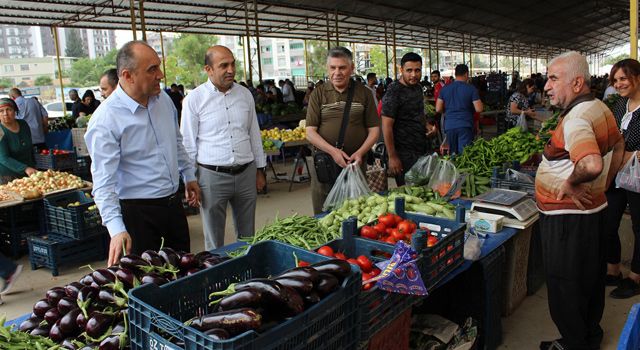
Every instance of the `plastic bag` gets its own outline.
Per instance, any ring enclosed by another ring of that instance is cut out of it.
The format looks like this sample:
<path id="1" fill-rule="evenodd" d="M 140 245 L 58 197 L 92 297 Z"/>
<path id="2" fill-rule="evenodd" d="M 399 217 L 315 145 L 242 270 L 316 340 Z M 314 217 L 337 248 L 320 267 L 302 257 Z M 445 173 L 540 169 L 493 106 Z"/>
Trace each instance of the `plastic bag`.
<path id="1" fill-rule="evenodd" d="M 481 254 L 481 248 L 485 240 L 481 238 L 474 232 L 469 232 L 469 233 L 465 241 L 464 247 L 463 254 L 465 260 L 475 261 L 478 260 Z"/>
<path id="2" fill-rule="evenodd" d="M 360 167 L 354 163 L 352 163 L 347 165 L 341 172 L 328 195 L 323 205 L 323 211 L 329 211 L 336 208 L 340 208 L 345 200 L 357 198 L 370 194 L 371 190 L 368 186 L 367 181 Z"/>
<path id="3" fill-rule="evenodd" d="M 617 187 L 625 189 L 633 192 L 640 193 L 640 164 L 638 164 L 637 152 L 634 152 L 624 166 L 618 173 L 615 180 Z"/>
<path id="4" fill-rule="evenodd" d="M 417 253 L 408 245 L 402 241 L 396 243 L 394 252 L 390 260 L 377 263 L 375 264 L 381 271 L 381 273 L 369 281 L 376 281 L 376 285 L 382 290 L 389 292 L 410 295 L 426 295 L 428 294 L 416 263 Z"/>
<path id="5" fill-rule="evenodd" d="M 405 182 L 410 186 L 423 186 L 428 184 L 438 162 L 438 156 L 435 152 L 434 154 L 423 156 L 419 158 L 416 162 L 409 170 L 405 175 Z"/>
<path id="6" fill-rule="evenodd" d="M 517 126 L 523 131 L 528 131 L 528 127 L 525 113 L 522 111 L 518 118 L 517 122 Z"/>
<path id="7" fill-rule="evenodd" d="M 524 183 L 528 183 L 533 184 L 535 183 L 535 179 L 531 176 L 525 173 L 520 172 L 513 169 L 507 169 L 505 175 L 505 179 L 510 181 L 514 181 Z"/>
<path id="8" fill-rule="evenodd" d="M 455 198 L 460 196 L 460 184 L 458 171 L 454 164 L 449 160 L 442 159 L 438 159 L 437 165 L 429 182 L 428 187 L 437 192 L 441 196 L 446 197 Z"/>

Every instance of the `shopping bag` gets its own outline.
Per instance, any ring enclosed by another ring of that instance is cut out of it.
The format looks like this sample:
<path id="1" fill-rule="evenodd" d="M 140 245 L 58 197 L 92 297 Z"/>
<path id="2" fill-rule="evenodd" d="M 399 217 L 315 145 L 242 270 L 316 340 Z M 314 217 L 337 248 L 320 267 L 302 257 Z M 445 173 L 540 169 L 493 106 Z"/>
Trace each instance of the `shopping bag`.
<path id="1" fill-rule="evenodd" d="M 443 159 L 438 159 L 436 167 L 429 182 L 428 187 L 437 192 L 441 196 L 447 196 L 451 198 L 456 198 L 460 196 L 460 190 L 461 184 L 464 180 L 464 177 L 460 177 L 457 169 L 453 163 L 449 160 Z M 453 188 L 453 194 L 451 192 Z"/>
<path id="2" fill-rule="evenodd" d="M 376 284 L 381 290 L 394 293 L 423 296 L 428 294 L 416 263 L 417 253 L 407 244 L 402 241 L 396 243 L 392 257 L 387 261 L 376 263 L 376 266 L 382 271 L 379 275 L 366 282 L 371 282 L 376 281 Z"/>
<path id="3" fill-rule="evenodd" d="M 522 111 L 518 118 L 517 122 L 517 126 L 523 131 L 528 131 L 528 128 L 526 116 L 524 112 L 525 111 Z"/>
<path id="4" fill-rule="evenodd" d="M 340 208 L 345 200 L 358 198 L 369 194 L 372 192 L 369 188 L 365 177 L 359 165 L 355 163 L 350 163 L 341 171 L 326 199 L 323 205 L 323 211 L 329 211 L 336 208 Z"/>
<path id="5" fill-rule="evenodd" d="M 618 173 L 616 177 L 616 186 L 633 192 L 640 193 L 640 164 L 638 164 L 637 153 L 638 152 L 634 152 L 629 159 L 625 165 Z"/>
<path id="6" fill-rule="evenodd" d="M 387 190 L 388 188 L 387 173 L 386 169 L 382 165 L 380 159 L 376 159 L 373 165 L 369 165 L 367 171 L 366 176 L 367 182 L 369 187 L 372 192 L 382 192 Z"/>
<path id="7" fill-rule="evenodd" d="M 416 162 L 409 170 L 405 175 L 405 182 L 410 186 L 423 186 L 428 184 L 434 171 L 436 168 L 438 161 L 438 156 L 435 152 L 434 154 L 423 156 L 419 158 Z"/>

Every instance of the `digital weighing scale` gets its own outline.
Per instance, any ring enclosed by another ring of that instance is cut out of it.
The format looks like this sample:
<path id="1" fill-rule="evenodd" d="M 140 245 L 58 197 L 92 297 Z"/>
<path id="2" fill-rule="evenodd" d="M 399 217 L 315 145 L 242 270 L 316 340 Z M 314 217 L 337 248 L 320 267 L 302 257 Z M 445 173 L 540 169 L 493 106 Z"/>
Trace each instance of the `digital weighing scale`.
<path id="1" fill-rule="evenodd" d="M 473 198 L 474 201 L 470 210 L 474 211 L 499 215 L 504 216 L 503 222 L 504 226 L 520 229 L 523 229 L 529 226 L 539 218 L 539 213 L 535 202 L 531 199 L 526 197 L 526 193 L 517 191 L 502 189 L 492 189 L 487 192 Z"/>

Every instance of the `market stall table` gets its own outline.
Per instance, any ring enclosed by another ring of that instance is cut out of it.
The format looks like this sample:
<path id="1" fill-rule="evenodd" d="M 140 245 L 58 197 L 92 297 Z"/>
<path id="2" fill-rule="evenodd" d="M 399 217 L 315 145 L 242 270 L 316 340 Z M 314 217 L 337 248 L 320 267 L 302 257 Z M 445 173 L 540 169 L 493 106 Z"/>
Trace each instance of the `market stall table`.
<path id="1" fill-rule="evenodd" d="M 267 159 L 267 167 L 271 168 L 275 182 L 285 181 L 289 182 L 289 192 L 291 191 L 294 183 L 300 183 L 310 181 L 310 173 L 308 163 L 305 156 L 306 149 L 309 144 L 308 140 L 301 140 L 297 141 L 285 142 L 279 150 L 266 151 Z M 299 147 L 295 157 L 291 176 L 284 179 L 276 173 L 271 157 L 282 154 L 284 160 L 285 148 L 294 148 Z M 306 177 L 299 173 L 299 180 L 294 179 L 298 170 L 303 164 L 306 169 Z"/>

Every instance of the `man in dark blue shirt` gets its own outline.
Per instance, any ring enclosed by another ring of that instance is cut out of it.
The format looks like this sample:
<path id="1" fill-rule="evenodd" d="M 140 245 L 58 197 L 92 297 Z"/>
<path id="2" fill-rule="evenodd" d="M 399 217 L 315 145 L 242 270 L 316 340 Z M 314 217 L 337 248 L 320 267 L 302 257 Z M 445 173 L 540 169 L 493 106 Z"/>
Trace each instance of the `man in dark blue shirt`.
<path id="1" fill-rule="evenodd" d="M 468 67 L 464 64 L 456 65 L 455 72 L 455 81 L 445 86 L 441 91 L 436 102 L 436 112 L 440 113 L 444 113 L 444 129 L 451 154 L 461 154 L 465 146 L 473 141 L 474 136 L 473 129 L 473 116 L 474 112 L 482 112 L 483 106 L 476 88 L 468 83 L 469 71 Z"/>

